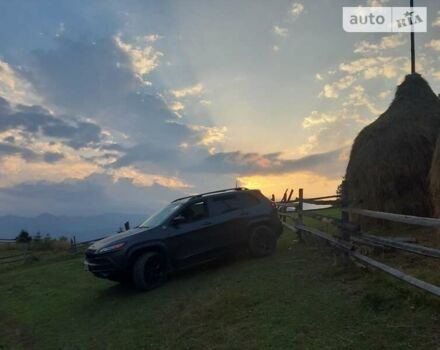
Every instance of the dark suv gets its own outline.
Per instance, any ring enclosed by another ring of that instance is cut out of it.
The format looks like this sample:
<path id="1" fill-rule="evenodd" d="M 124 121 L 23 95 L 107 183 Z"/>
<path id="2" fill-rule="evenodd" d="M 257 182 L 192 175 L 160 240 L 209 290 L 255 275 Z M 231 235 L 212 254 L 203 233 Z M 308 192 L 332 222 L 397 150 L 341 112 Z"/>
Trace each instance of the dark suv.
<path id="1" fill-rule="evenodd" d="M 96 276 L 118 281 L 132 281 L 139 288 L 147 290 L 157 287 L 165 281 L 168 272 L 216 259 L 238 250 L 248 249 L 253 257 L 264 257 L 274 252 L 277 240 L 282 231 L 282 225 L 277 215 L 275 204 L 262 195 L 260 191 L 241 188 L 234 188 L 181 198 L 172 202 L 137 227 L 122 233 L 113 235 L 92 244 L 86 251 L 85 268 Z"/>

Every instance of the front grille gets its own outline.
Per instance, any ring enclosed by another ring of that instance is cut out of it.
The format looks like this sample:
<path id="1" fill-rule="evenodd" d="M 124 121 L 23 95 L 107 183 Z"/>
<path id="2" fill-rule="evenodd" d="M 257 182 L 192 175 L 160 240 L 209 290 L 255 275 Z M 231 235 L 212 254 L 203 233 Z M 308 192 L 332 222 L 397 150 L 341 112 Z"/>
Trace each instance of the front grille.
<path id="1" fill-rule="evenodd" d="M 87 263 L 89 267 L 89 271 L 94 272 L 100 272 L 112 270 L 114 269 L 114 266 L 112 262 L 109 258 L 105 257 L 101 257 L 96 255 L 93 250 L 89 250 L 87 251 L 86 252 L 86 263 Z"/>
<path id="2" fill-rule="evenodd" d="M 111 264 L 109 260 L 107 258 L 91 257 L 87 257 L 87 262 L 91 264 L 102 265 L 109 265 Z"/>
<path id="3" fill-rule="evenodd" d="M 94 249 L 87 249 L 85 252 L 86 257 L 89 258 L 89 257 L 92 258 L 95 256 L 96 250 Z"/>

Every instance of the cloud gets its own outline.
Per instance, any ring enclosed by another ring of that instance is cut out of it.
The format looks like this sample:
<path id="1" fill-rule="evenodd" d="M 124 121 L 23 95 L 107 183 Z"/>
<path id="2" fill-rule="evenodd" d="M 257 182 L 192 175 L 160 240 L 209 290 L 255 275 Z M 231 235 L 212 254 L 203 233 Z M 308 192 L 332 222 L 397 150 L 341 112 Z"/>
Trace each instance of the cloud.
<path id="1" fill-rule="evenodd" d="M 212 104 L 212 101 L 210 100 L 203 99 L 199 101 L 200 104 L 206 106 L 208 106 Z"/>
<path id="2" fill-rule="evenodd" d="M 362 93 L 357 92 L 358 96 L 347 96 L 348 102 L 344 102 L 341 109 L 333 112 L 324 112 L 314 111 L 307 117 L 303 121 L 303 128 L 314 132 L 307 139 L 305 143 L 298 147 L 299 153 L 306 155 L 312 152 L 326 152 L 336 149 L 344 149 L 351 146 L 353 140 L 362 127 L 374 120 L 375 116 L 369 118 L 364 116 L 370 114 L 368 107 L 373 108 L 374 106 L 362 90 Z M 341 160 L 340 165 L 342 170 L 345 168 L 346 164 Z"/>
<path id="3" fill-rule="evenodd" d="M 356 44 L 355 45 L 354 53 L 368 54 L 375 53 L 385 50 L 392 49 L 402 46 L 406 43 L 405 37 L 400 34 L 392 34 L 394 35 L 385 36 L 381 38 L 380 42 L 376 43 L 372 43 L 367 41 L 362 41 Z"/>
<path id="4" fill-rule="evenodd" d="M 378 97 L 383 100 L 387 99 L 391 96 L 392 92 L 391 90 L 385 90 L 387 91 L 383 91 L 379 93 Z"/>
<path id="5" fill-rule="evenodd" d="M 0 143 L 0 157 L 2 157 L 12 155 L 18 155 L 22 158 L 27 161 L 36 161 L 38 158 L 38 154 L 29 149 L 18 146 L 5 143 Z"/>
<path id="6" fill-rule="evenodd" d="M 56 152 L 46 152 L 44 155 L 44 161 L 48 163 L 54 163 L 64 158 L 64 154 Z"/>
<path id="7" fill-rule="evenodd" d="M 281 153 L 260 154 L 258 153 L 243 153 L 239 151 L 233 152 L 221 152 L 213 154 L 204 160 L 196 169 L 202 171 L 212 173 L 226 173 L 244 175 L 262 175 L 288 173 L 305 171 L 309 171 L 328 176 L 332 176 L 337 172 L 339 175 L 340 165 L 339 160 L 342 150 L 338 149 L 329 152 L 310 155 L 299 159 L 283 159 Z"/>
<path id="8" fill-rule="evenodd" d="M 138 39 L 138 44 L 132 44 L 122 41 L 121 34 L 117 34 L 114 38 L 116 44 L 121 50 L 127 54 L 130 59 L 132 69 L 142 82 L 144 76 L 154 70 L 159 64 L 159 58 L 164 55 L 160 52 L 155 50 L 153 46 L 148 45 L 159 39 L 159 36 L 145 36 Z"/>
<path id="9" fill-rule="evenodd" d="M 20 74 L 7 63 L 0 59 L 0 96 L 14 103 L 31 104 L 41 103 L 41 98 L 38 97 L 30 83 L 25 80 Z"/>
<path id="10" fill-rule="evenodd" d="M 288 35 L 288 30 L 287 28 L 283 28 L 276 25 L 274 25 L 273 28 L 273 33 L 281 37 L 287 37 Z"/>
<path id="11" fill-rule="evenodd" d="M 149 186 L 138 186 L 130 179 L 121 177 L 116 181 L 111 175 L 95 174 L 80 180 L 76 179 L 68 179 L 57 183 L 44 181 L 27 182 L 6 188 L 0 188 L 0 212 L 10 213 L 12 208 L 20 208 L 21 215 L 33 215 L 40 214 L 42 210 L 60 215 L 91 215 L 114 212 L 127 213 L 150 213 L 165 205 L 169 201 L 188 194 L 180 189 L 166 187 L 154 182 Z"/>
<path id="12" fill-rule="evenodd" d="M 65 30 L 65 26 L 64 22 L 60 22 L 58 26 L 57 32 L 56 32 L 55 36 L 58 37 L 62 36 L 64 34 Z"/>
<path id="13" fill-rule="evenodd" d="M 109 165 L 113 168 L 119 168 L 129 166 L 138 163 L 149 162 L 158 164 L 163 163 L 168 164 L 177 162 L 179 158 L 178 156 L 179 150 L 177 149 L 161 147 L 159 148 L 153 144 L 147 143 L 142 144 L 138 144 L 134 146 L 123 149 L 123 155 L 119 157 L 116 161 Z"/>
<path id="14" fill-rule="evenodd" d="M 63 37 L 57 40 L 57 46 L 51 50 L 40 50 L 35 52 L 27 74 L 37 88 L 49 103 L 73 114 L 79 114 L 87 116 L 112 135 L 118 135 L 119 142 L 125 142 L 131 146 L 148 142 L 160 146 L 177 149 L 180 144 L 197 135 L 189 128 L 175 123 L 180 117 L 168 106 L 163 98 L 153 89 L 140 82 L 135 71 L 131 68 L 132 60 L 128 51 L 121 48 L 114 39 L 107 39 L 97 40 L 94 44 L 83 41 L 73 41 Z M 173 91 L 176 97 L 182 97 L 201 94 L 203 90 L 202 84 L 197 84 L 186 88 Z"/>
<path id="15" fill-rule="evenodd" d="M 389 79 L 393 79 L 407 71 L 409 61 L 407 57 L 378 56 L 376 57 L 360 58 L 347 63 L 341 63 L 339 66 L 340 71 L 353 75 L 354 74 L 362 74 L 363 78 L 367 80 L 380 77 Z"/>
<path id="16" fill-rule="evenodd" d="M 433 72 L 432 74 L 436 80 L 440 80 L 440 71 L 436 71 L 438 72 Z"/>
<path id="17" fill-rule="evenodd" d="M 189 186 L 188 182 L 177 177 L 176 171 L 199 161 L 207 156 L 216 143 L 222 142 L 226 129 L 216 126 L 181 123 L 172 109 L 181 109 L 183 103 L 179 101 L 169 106 L 161 95 L 141 82 L 132 66 L 133 52 L 137 45 L 118 42 L 113 38 L 98 40 L 94 42 L 71 40 L 64 36 L 57 39 L 52 49 L 35 51 L 24 75 L 41 95 L 45 105 L 50 105 L 55 112 L 43 107 L 19 105 L 13 108 L 7 101 L 0 100 L 0 113 L 7 114 L 7 118 L 0 118 L 0 127 L 7 131 L 2 137 L 17 136 L 11 130 L 28 135 L 26 142 L 38 142 L 30 149 L 41 148 L 48 152 L 45 159 L 41 155 L 37 162 L 23 163 L 21 154 L 30 159 L 34 156 L 30 153 L 15 153 L 15 158 L 7 164 L 0 164 L 0 172 L 8 175 L 2 183 L 10 185 L 22 181 L 41 178 L 43 173 L 52 181 L 59 181 L 66 178 L 66 166 L 74 173 L 76 178 L 84 178 L 95 171 L 116 177 L 129 176 L 135 184 L 147 184 L 149 180 L 165 186 Z M 173 91 L 180 98 L 201 95 L 204 89 L 201 83 Z M 19 167 L 28 171 L 13 179 L 9 174 L 16 174 L 14 169 Z M 144 43 L 157 41 L 157 37 L 144 38 L 140 41 Z M 72 147 L 81 151 L 77 152 L 64 147 Z M 56 141 L 56 145 L 48 146 L 51 141 Z M 138 43 L 136 37 L 132 42 Z M 80 118 L 75 115 L 85 116 Z"/>
<path id="18" fill-rule="evenodd" d="M 153 43 L 160 39 L 164 38 L 163 37 L 157 34 L 149 34 L 151 35 L 147 35 L 143 36 L 143 38 L 146 42 Z"/>
<path id="19" fill-rule="evenodd" d="M 295 19 L 301 15 L 303 13 L 304 9 L 304 5 L 300 3 L 293 3 L 291 7 L 290 13 L 293 19 Z"/>
<path id="20" fill-rule="evenodd" d="M 346 76 L 331 84 L 325 84 L 323 88 L 323 90 L 320 94 L 320 96 L 325 96 L 323 97 L 334 99 L 339 97 L 339 92 L 348 88 L 356 81 L 355 77 L 351 75 L 346 75 Z"/>
<path id="21" fill-rule="evenodd" d="M 376 106 L 365 93 L 365 88 L 360 85 L 356 85 L 346 99 L 343 104 L 344 107 L 350 107 L 348 108 L 357 107 L 365 107 L 372 115 L 377 116 L 383 113 L 384 111 Z"/>
<path id="22" fill-rule="evenodd" d="M 169 105 L 170 109 L 176 112 L 183 110 L 185 106 L 179 101 L 175 101 L 173 102 Z"/>
<path id="23" fill-rule="evenodd" d="M 223 142 L 227 131 L 227 127 L 210 127 L 198 125 L 190 125 L 190 129 L 198 133 L 200 136 L 197 144 L 202 145 L 208 146 L 217 143 Z"/>
<path id="24" fill-rule="evenodd" d="M 102 139 L 101 128 L 96 124 L 89 122 L 77 120 L 76 118 L 64 116 L 67 120 L 60 117 L 52 115 L 49 111 L 40 106 L 33 106 L 17 105 L 13 108 L 6 100 L 0 97 L 0 132 L 17 129 L 35 136 L 43 136 L 58 139 L 74 149 L 78 149 L 98 144 Z"/>
<path id="25" fill-rule="evenodd" d="M 440 40 L 431 40 L 429 43 L 425 44 L 425 47 L 430 48 L 436 51 L 439 51 L 440 53 Z"/>
<path id="26" fill-rule="evenodd" d="M 173 127 L 181 130 L 181 133 L 188 135 L 186 142 L 182 142 L 178 144 L 163 145 L 159 146 L 152 143 L 143 143 L 128 147 L 122 147 L 119 145 L 104 145 L 101 149 L 110 150 L 114 150 L 122 153 L 115 162 L 108 165 L 112 168 L 120 168 L 136 164 L 136 165 L 148 163 L 151 165 L 160 166 L 167 170 L 178 169 L 187 166 L 198 159 L 198 157 L 206 156 L 207 151 L 205 148 L 197 150 L 193 150 L 192 154 L 184 154 L 183 151 L 188 149 L 192 146 L 211 146 L 223 142 L 227 129 L 224 127 L 211 127 L 199 125 L 187 125 L 173 122 L 169 124 L 170 128 Z"/>
<path id="27" fill-rule="evenodd" d="M 30 162 L 43 161 L 49 163 L 54 163 L 64 158 L 64 155 L 61 153 L 50 152 L 38 153 L 28 148 L 8 143 L 0 142 L 0 158 L 11 156 L 19 156 L 26 161 Z"/>
<path id="28" fill-rule="evenodd" d="M 30 63 L 25 73 L 26 77 L 49 104 L 69 110 L 73 113 L 77 113 L 85 115 L 97 115 L 103 110 L 111 110 L 115 105 L 124 106 L 128 95 L 138 90 L 140 83 L 136 75 L 131 68 L 131 57 L 118 46 L 112 38 L 98 40 L 94 42 L 77 40 L 70 40 L 64 36 L 56 39 L 54 48 L 49 50 L 37 50 L 33 52 Z"/>
<path id="29" fill-rule="evenodd" d="M 313 126 L 316 126 L 328 123 L 332 123 L 333 122 L 338 118 L 335 116 L 324 113 L 321 113 L 317 111 L 312 111 L 310 115 L 304 119 L 302 124 L 303 128 L 309 128 Z"/>
<path id="30" fill-rule="evenodd" d="M 123 167 L 116 170 L 112 172 L 112 176 L 115 181 L 126 178 L 133 179 L 133 184 L 137 186 L 144 187 L 151 186 L 155 184 L 158 184 L 164 187 L 171 188 L 181 189 L 186 188 L 191 188 L 192 186 L 186 183 L 177 177 L 166 177 L 161 175 L 155 174 L 144 173 L 139 171 L 133 167 Z"/>
<path id="31" fill-rule="evenodd" d="M 180 89 L 172 90 L 169 92 L 176 98 L 180 98 L 190 96 L 195 96 L 199 95 L 203 92 L 203 88 L 204 89 L 202 84 L 198 83 L 198 84 Z"/>

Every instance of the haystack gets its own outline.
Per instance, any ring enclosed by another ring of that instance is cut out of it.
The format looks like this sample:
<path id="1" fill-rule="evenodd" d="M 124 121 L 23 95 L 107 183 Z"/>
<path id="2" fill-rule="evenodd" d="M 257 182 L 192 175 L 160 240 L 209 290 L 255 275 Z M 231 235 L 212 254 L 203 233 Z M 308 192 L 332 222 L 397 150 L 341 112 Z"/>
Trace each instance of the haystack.
<path id="1" fill-rule="evenodd" d="M 436 147 L 433 158 L 431 167 L 430 178 L 431 197 L 434 211 L 434 216 L 440 218 L 440 134 L 439 134 Z"/>
<path id="2" fill-rule="evenodd" d="M 354 141 L 346 174 L 346 188 L 348 199 L 353 207 L 389 212 L 423 216 L 432 216 L 432 208 L 429 190 L 429 174 L 436 141 L 440 131 L 440 100 L 434 93 L 426 81 L 418 73 L 406 76 L 402 84 L 398 87 L 393 101 L 385 113 L 361 131 Z"/>

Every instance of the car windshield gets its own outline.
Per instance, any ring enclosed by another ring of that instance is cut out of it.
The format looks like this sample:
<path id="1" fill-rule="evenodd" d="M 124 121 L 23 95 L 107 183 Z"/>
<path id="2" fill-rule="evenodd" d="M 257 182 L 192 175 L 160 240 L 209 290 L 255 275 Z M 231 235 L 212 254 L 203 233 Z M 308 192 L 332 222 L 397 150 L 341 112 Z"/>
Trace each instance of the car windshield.
<path id="1" fill-rule="evenodd" d="M 151 216 L 140 225 L 139 226 L 139 227 L 144 228 L 152 228 L 156 227 L 160 225 L 168 218 L 179 208 L 188 200 L 178 200 L 180 201 L 173 202 Z"/>

